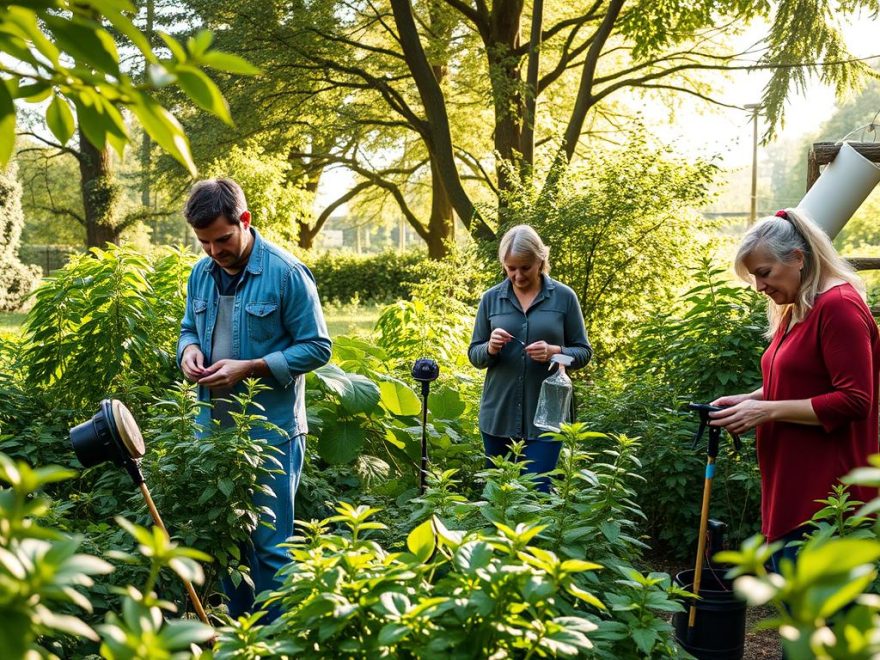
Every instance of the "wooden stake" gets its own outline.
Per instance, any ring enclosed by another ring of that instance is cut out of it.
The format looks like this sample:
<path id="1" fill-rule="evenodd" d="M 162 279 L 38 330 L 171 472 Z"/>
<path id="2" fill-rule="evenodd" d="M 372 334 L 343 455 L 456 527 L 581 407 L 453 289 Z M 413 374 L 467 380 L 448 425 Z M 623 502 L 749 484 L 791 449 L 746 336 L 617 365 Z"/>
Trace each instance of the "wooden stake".
<path id="1" fill-rule="evenodd" d="M 154 503 L 149 490 L 145 482 L 140 482 L 140 489 L 147 504 L 152 518 L 157 527 L 159 527 L 168 539 L 171 539 Z M 199 618 L 207 625 L 211 626 L 205 611 L 192 583 L 188 580 L 180 577 L 189 595 L 189 597 Z"/>
<path id="2" fill-rule="evenodd" d="M 702 574 L 703 562 L 703 555 L 705 554 L 709 508 L 712 486 L 712 478 L 708 475 L 713 473 L 714 457 L 709 456 L 707 460 L 707 476 L 704 481 L 704 486 L 696 562 L 694 576 L 693 592 L 696 597 L 693 601 L 690 608 L 688 624 L 688 628 L 691 629 L 695 626 L 696 608 L 696 600 L 699 596 L 699 592 Z"/>

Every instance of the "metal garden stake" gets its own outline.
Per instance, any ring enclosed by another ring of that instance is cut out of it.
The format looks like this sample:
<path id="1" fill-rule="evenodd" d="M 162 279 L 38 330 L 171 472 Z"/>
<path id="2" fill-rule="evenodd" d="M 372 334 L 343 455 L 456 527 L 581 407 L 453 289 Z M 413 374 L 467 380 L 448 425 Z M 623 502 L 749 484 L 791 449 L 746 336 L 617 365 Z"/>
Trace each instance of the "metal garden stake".
<path id="1" fill-rule="evenodd" d="M 419 358 L 414 364 L 411 373 L 414 379 L 421 383 L 422 404 L 421 435 L 421 453 L 419 483 L 421 495 L 425 492 L 426 484 L 428 457 L 428 452 L 426 431 L 428 404 L 428 399 L 431 381 L 436 380 L 439 375 L 439 366 L 434 360 L 427 358 Z"/>

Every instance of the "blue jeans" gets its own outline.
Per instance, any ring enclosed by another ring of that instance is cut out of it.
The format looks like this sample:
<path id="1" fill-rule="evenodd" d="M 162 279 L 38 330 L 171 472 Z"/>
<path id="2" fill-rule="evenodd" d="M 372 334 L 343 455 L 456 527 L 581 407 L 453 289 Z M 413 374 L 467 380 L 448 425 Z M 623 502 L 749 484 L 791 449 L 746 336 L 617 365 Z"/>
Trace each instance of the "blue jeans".
<path id="1" fill-rule="evenodd" d="M 236 589 L 227 577 L 223 582 L 223 588 L 229 599 L 228 607 L 230 616 L 234 618 L 253 611 L 255 595 L 264 591 L 280 588 L 281 582 L 276 579 L 276 572 L 290 560 L 286 549 L 277 547 L 294 534 L 294 499 L 300 481 L 305 451 L 305 436 L 301 435 L 277 446 L 283 453 L 272 453 L 282 464 L 285 474 L 272 474 L 261 479 L 261 483 L 268 485 L 275 494 L 275 498 L 259 492 L 254 495 L 254 504 L 258 507 L 267 507 L 275 513 L 275 520 L 264 514 L 263 520 L 273 524 L 271 528 L 261 524 L 252 532 L 251 541 L 243 550 L 242 557 L 249 569 L 254 585 L 253 589 L 242 581 Z M 279 607 L 272 607 L 259 623 L 265 624 L 275 620 L 280 614 Z M 266 469 L 279 469 L 276 465 L 266 461 Z"/>
<path id="2" fill-rule="evenodd" d="M 772 555 L 769 560 L 769 570 L 775 573 L 780 573 L 780 564 L 783 559 L 787 559 L 794 562 L 802 546 L 789 546 L 789 543 L 803 540 L 805 536 L 815 529 L 810 526 L 801 526 L 783 536 L 776 540 L 784 543 L 783 547 Z"/>
<path id="3" fill-rule="evenodd" d="M 558 441 L 538 439 L 525 439 L 524 459 L 529 461 L 522 469 L 523 473 L 538 474 L 544 474 L 555 469 L 561 451 L 562 443 Z M 512 438 L 492 435 L 481 431 L 485 452 L 487 459 L 486 463 L 487 467 L 493 467 L 490 458 L 509 454 Z M 543 476 L 536 480 L 538 491 L 549 492 L 550 482 L 550 476 Z"/>

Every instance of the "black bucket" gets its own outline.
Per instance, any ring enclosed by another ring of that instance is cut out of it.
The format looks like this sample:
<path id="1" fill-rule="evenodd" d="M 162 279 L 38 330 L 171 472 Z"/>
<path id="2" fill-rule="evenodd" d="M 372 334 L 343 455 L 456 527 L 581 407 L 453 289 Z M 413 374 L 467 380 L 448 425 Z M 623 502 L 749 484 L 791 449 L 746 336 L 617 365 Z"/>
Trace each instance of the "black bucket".
<path id="1" fill-rule="evenodd" d="M 699 591 L 700 599 L 696 601 L 695 624 L 689 635 L 688 624 L 691 601 L 685 601 L 686 612 L 676 612 L 673 617 L 676 639 L 685 650 L 699 660 L 736 660 L 743 659 L 746 623 L 746 603 L 735 596 L 732 582 L 722 577 L 726 569 L 704 567 Z M 679 572 L 674 579 L 675 585 L 689 591 L 693 591 L 694 569 Z"/>

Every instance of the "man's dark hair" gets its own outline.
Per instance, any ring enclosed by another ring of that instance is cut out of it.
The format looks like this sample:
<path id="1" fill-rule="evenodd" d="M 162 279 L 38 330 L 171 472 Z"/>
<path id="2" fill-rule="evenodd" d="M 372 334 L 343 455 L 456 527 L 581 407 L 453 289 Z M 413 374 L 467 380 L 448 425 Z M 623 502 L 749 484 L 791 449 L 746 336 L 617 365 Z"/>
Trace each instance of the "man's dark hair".
<path id="1" fill-rule="evenodd" d="M 247 210 L 246 200 L 242 189 L 235 181 L 225 178 L 201 180 L 192 186 L 184 211 L 184 215 L 187 221 L 193 228 L 200 229 L 206 228 L 222 215 L 232 224 L 239 224 L 241 215 Z"/>

